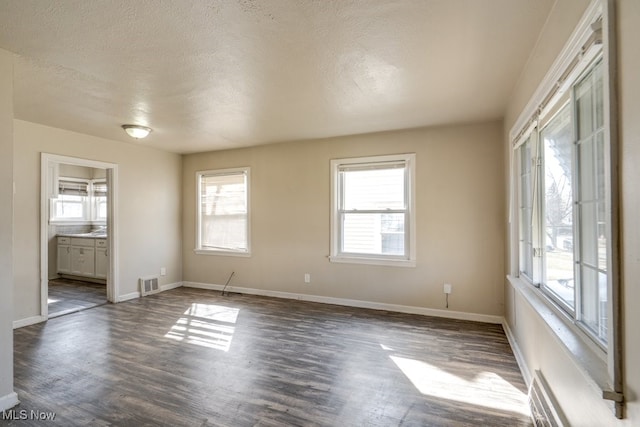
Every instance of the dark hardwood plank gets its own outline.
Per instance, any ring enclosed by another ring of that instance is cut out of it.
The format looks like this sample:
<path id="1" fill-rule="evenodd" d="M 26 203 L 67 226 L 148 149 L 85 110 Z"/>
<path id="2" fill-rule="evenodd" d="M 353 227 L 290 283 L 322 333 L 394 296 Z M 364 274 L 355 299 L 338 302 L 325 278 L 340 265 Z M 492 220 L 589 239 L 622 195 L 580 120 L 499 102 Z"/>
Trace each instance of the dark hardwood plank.
<path id="1" fill-rule="evenodd" d="M 56 419 L 46 425 L 158 426 L 529 426 L 525 386 L 502 328 L 497 325 L 243 295 L 220 296 L 219 292 L 182 288 L 115 305 L 109 304 L 15 330 L 15 387 L 22 402 L 15 410 L 55 411 Z M 36 420 L 4 421 L 8 425 L 43 425 Z"/>

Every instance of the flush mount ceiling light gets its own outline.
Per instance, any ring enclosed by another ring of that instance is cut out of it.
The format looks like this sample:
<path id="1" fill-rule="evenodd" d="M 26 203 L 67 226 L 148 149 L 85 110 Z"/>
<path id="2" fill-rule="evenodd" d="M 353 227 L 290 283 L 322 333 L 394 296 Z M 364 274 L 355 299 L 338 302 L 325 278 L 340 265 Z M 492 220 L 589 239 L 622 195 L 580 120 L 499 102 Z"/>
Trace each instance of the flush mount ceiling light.
<path id="1" fill-rule="evenodd" d="M 141 139 L 147 137 L 149 133 L 150 133 L 152 129 L 144 126 L 126 124 L 121 126 L 128 135 L 132 137 L 137 139 Z"/>

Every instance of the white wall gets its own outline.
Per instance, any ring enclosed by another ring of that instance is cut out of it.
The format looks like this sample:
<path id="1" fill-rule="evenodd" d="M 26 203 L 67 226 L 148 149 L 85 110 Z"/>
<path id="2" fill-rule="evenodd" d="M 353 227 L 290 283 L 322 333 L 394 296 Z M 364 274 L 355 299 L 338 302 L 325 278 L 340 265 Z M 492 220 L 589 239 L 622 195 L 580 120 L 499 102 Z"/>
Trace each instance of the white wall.
<path id="1" fill-rule="evenodd" d="M 180 282 L 182 277 L 181 260 L 181 156 L 153 149 L 151 139 L 143 144 L 125 143 L 103 139 L 15 119 L 14 178 L 16 183 L 14 237 L 14 257 L 21 262 L 14 262 L 14 320 L 20 320 L 39 315 L 40 303 L 39 223 L 40 219 L 40 153 L 43 152 L 119 164 L 119 197 L 117 204 L 119 223 L 119 239 L 118 246 L 120 295 L 130 295 L 138 290 L 138 277 L 161 273 L 159 268 L 166 267 L 167 275 L 161 278 L 161 284 Z"/>
<path id="2" fill-rule="evenodd" d="M 7 409 L 17 403 L 15 394 L 13 390 L 13 330 L 12 326 L 13 300 L 13 209 L 13 84 L 13 56 L 9 53 L 0 49 L 0 296 L 0 411 Z"/>
<path id="3" fill-rule="evenodd" d="M 621 179 L 622 221 L 622 282 L 624 303 L 625 395 L 628 403 L 625 420 L 617 420 L 614 416 L 610 404 L 601 398 L 601 392 L 590 383 L 556 336 L 518 290 L 507 281 L 505 285 L 505 317 L 530 372 L 540 370 L 548 381 L 554 395 L 572 426 L 640 426 L 640 370 L 637 363 L 640 359 L 640 340 L 635 325 L 640 324 L 640 313 L 635 306 L 640 299 L 640 289 L 637 279 L 640 275 L 640 226 L 637 221 L 640 210 L 640 189 L 637 184 L 640 180 L 640 122 L 640 82 L 637 75 L 640 65 L 640 52 L 638 48 L 640 37 L 640 3 L 636 0 L 620 0 L 615 2 L 619 7 L 618 13 L 619 37 L 618 52 L 620 56 L 618 81 L 620 98 L 620 136 L 621 152 L 619 158 L 622 171 Z M 590 1 L 584 0 L 558 0 L 554 7 L 527 66 L 514 92 L 505 119 L 505 136 L 509 132 L 518 116 L 571 34 Z M 505 139 L 505 152 L 509 152 L 510 146 L 507 135 Z"/>
<path id="4" fill-rule="evenodd" d="M 503 316 L 502 296 L 504 235 L 503 226 L 504 178 L 502 168 L 502 123 L 492 123 L 411 130 L 307 141 L 300 141 L 233 150 L 188 155 L 184 157 L 183 170 L 184 225 L 183 230 L 183 251 L 184 281 L 223 285 L 231 272 L 236 271 L 232 285 L 264 290 L 445 310 L 444 282 L 453 284 L 449 310 L 493 316 Z M 328 259 L 330 240 L 330 159 L 413 152 L 417 154 L 417 268 L 412 268 L 330 263 Z M 251 258 L 195 255 L 195 171 L 236 167 L 251 166 L 252 246 L 253 252 Z M 311 273 L 311 284 L 304 284 L 304 273 Z"/>

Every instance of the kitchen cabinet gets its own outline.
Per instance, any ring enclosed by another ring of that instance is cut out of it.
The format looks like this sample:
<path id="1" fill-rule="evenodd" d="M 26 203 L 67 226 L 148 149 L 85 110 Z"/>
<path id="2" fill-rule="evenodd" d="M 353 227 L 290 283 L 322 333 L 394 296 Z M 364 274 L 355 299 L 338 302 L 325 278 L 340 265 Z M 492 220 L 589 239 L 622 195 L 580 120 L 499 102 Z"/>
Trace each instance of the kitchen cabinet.
<path id="1" fill-rule="evenodd" d="M 104 280 L 107 276 L 108 264 L 107 240 L 88 237 L 74 237 L 58 236 L 58 257 L 57 261 L 58 273 L 97 279 Z"/>
<path id="2" fill-rule="evenodd" d="M 71 274 L 81 276 L 95 277 L 95 248 L 71 246 Z"/>
<path id="3" fill-rule="evenodd" d="M 107 273 L 109 264 L 108 259 L 108 254 L 107 243 L 106 239 L 96 239 L 95 242 L 96 245 L 95 250 L 95 278 L 106 279 L 107 277 Z"/>
<path id="4" fill-rule="evenodd" d="M 57 252 L 57 269 L 58 273 L 67 274 L 71 274 L 71 262 L 70 241 L 70 237 L 58 237 Z"/>

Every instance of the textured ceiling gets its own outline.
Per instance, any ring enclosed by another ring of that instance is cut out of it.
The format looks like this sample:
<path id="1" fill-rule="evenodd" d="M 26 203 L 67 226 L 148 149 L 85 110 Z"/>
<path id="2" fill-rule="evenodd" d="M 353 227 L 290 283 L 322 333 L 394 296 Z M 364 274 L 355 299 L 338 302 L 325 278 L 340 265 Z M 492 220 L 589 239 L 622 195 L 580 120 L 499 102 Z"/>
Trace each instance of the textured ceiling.
<path id="1" fill-rule="evenodd" d="M 139 143 L 178 153 L 196 152 L 295 140 L 502 118 L 510 94 L 554 2 L 550 0 L 252 0 L 131 0 L 87 1 L 3 0 L 0 4 L 0 48 L 16 53 L 14 101 L 15 118 L 111 139 L 132 142 L 119 127 L 125 123 L 138 123 L 155 129 L 149 138 Z"/>

